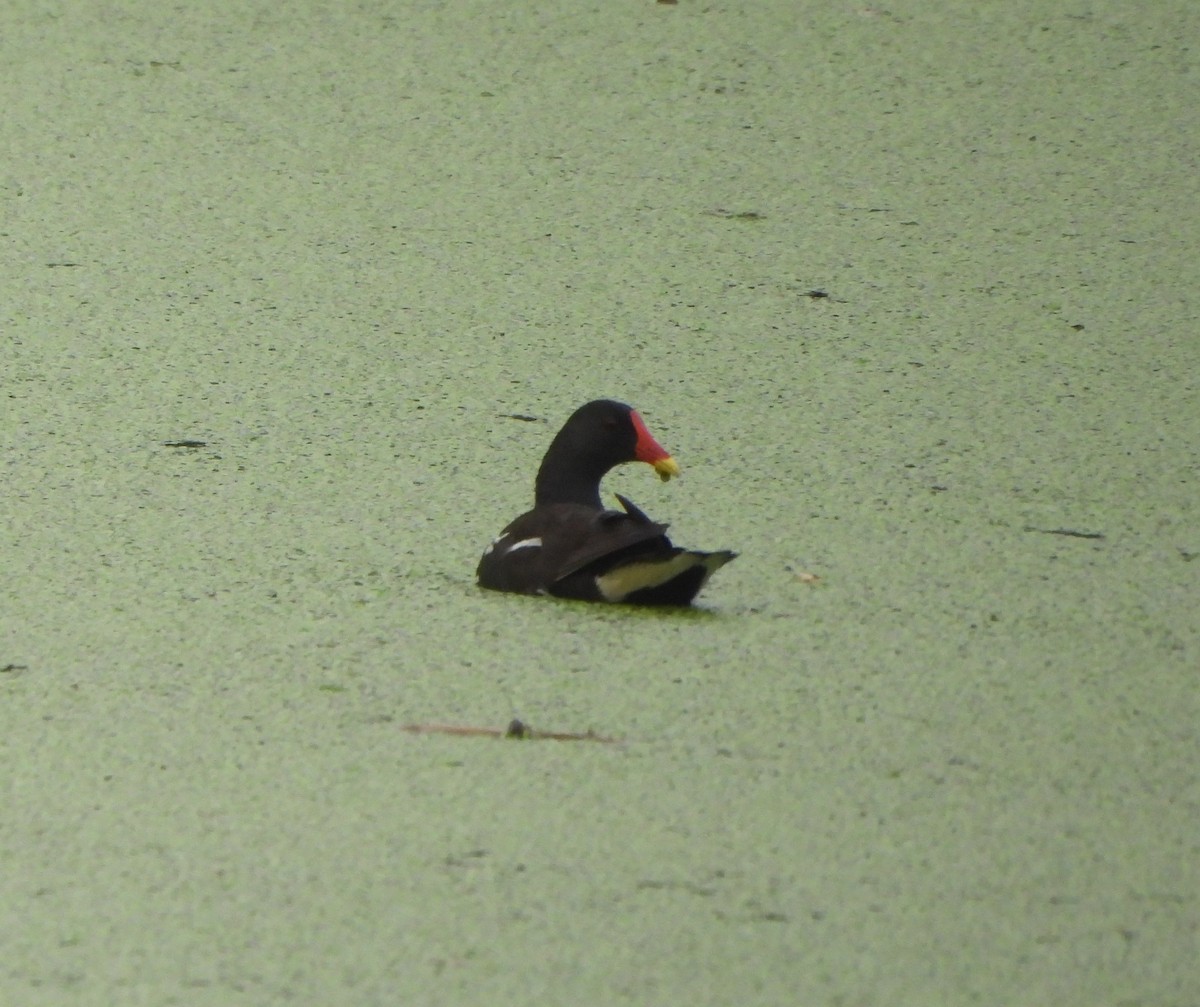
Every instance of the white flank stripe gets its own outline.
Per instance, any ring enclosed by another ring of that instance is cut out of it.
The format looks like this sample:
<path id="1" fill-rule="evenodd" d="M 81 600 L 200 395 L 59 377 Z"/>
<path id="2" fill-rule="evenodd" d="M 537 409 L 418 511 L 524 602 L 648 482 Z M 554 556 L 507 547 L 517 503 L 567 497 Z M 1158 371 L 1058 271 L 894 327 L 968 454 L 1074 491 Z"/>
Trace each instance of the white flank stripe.
<path id="1" fill-rule="evenodd" d="M 542 546 L 542 539 L 539 537 L 534 537 L 516 542 L 506 550 L 509 553 L 522 549 L 531 548 L 538 548 Z"/>

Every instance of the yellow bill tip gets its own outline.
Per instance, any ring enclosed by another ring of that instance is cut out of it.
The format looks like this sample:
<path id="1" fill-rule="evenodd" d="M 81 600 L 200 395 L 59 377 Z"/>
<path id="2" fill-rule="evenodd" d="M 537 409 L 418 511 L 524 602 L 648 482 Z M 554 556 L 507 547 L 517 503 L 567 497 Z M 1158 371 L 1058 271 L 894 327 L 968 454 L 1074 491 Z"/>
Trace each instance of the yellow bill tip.
<path id="1" fill-rule="evenodd" d="M 666 482 L 673 476 L 679 476 L 681 473 L 681 469 L 678 463 L 672 457 L 668 456 L 653 462 L 653 467 L 660 477 L 662 481 Z"/>

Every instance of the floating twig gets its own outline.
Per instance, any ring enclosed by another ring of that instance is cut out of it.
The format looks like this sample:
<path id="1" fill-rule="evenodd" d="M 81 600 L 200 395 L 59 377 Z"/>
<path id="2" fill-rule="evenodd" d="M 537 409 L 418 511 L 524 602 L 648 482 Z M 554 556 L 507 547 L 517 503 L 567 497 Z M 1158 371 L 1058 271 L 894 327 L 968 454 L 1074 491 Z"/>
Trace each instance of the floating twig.
<path id="1" fill-rule="evenodd" d="M 757 211 L 750 210 L 746 211 L 735 211 L 717 207 L 710 210 L 704 211 L 707 215 L 719 217 L 723 219 L 729 219 L 759 221 L 765 219 L 765 215 Z"/>
<path id="2" fill-rule="evenodd" d="M 506 728 L 499 728 L 431 723 L 414 723 L 402 725 L 401 730 L 416 734 L 443 734 L 457 736 L 486 737 L 522 740 L 586 741 L 608 744 L 616 743 L 618 739 L 600 735 L 591 730 L 583 733 L 567 732 L 553 732 L 536 730 L 518 719 L 513 719 Z"/>
<path id="3" fill-rule="evenodd" d="M 1048 529 L 1031 526 L 1025 526 L 1023 530 L 1027 532 L 1033 532 L 1085 539 L 1098 540 L 1103 540 L 1106 536 L 1100 532 L 1089 532 L 1066 528 Z"/>

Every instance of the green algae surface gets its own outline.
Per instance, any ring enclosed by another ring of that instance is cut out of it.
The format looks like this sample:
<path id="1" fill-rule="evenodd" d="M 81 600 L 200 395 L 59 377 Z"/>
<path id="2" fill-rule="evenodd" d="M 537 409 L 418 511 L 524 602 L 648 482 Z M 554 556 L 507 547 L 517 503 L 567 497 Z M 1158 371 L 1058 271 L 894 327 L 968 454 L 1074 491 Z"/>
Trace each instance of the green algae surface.
<path id="1" fill-rule="evenodd" d="M 873 8 L 774 1 L 750 5 L 223 5 L 179 9 L 75 3 L 69 17 L 28 4 L 4 14 L 3 361 L 0 739 L 5 767 L 0 1001 L 24 1004 L 729 1004 L 1196 1003 L 1197 870 L 1198 450 L 1197 226 L 1195 13 L 1186 5 Z M 472 583 L 482 547 L 528 503 L 540 454 L 572 408 L 599 395 L 630 401 L 685 472 L 665 487 L 640 465 L 608 478 L 689 547 L 738 550 L 690 612 L 651 612 L 487 594 Z M 513 719 L 560 738 L 503 739 Z"/>

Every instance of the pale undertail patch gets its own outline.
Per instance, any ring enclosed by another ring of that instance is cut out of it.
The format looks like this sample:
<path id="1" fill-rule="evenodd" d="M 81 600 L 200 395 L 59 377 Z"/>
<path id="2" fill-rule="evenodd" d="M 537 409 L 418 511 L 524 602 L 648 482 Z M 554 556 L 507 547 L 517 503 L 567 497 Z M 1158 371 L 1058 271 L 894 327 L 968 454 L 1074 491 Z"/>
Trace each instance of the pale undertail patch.
<path id="1" fill-rule="evenodd" d="M 634 592 L 660 586 L 674 579 L 693 567 L 705 565 L 702 557 L 686 552 L 664 560 L 626 564 L 596 578 L 596 584 L 603 598 L 610 602 L 619 602 Z M 712 573 L 710 569 L 706 574 L 705 579 Z"/>

